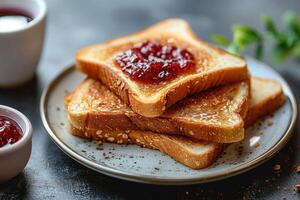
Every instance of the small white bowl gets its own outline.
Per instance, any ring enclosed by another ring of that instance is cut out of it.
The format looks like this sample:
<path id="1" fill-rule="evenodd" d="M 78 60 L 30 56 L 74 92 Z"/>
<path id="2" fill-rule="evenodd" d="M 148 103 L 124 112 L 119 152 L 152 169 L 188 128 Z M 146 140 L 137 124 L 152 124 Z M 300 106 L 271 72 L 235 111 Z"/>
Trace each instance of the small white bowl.
<path id="1" fill-rule="evenodd" d="M 10 145 L 6 145 L 0 148 L 0 183 L 7 181 L 12 178 L 19 174 L 25 167 L 29 159 L 31 154 L 32 140 L 32 126 L 30 122 L 26 116 L 20 112 L 15 109 L 11 108 L 7 106 L 0 105 L 0 115 L 5 116 L 17 122 L 20 127 L 21 127 L 23 135 L 21 139 L 15 143 Z"/>

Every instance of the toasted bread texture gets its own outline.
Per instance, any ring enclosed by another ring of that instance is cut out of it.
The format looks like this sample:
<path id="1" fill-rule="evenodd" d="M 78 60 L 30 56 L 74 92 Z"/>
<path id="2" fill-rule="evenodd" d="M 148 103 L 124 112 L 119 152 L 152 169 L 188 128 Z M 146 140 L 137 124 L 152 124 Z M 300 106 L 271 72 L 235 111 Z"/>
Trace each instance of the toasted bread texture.
<path id="1" fill-rule="evenodd" d="M 74 127 L 81 129 L 112 130 L 148 130 L 160 133 L 183 135 L 198 139 L 220 143 L 230 143 L 242 140 L 244 137 L 244 125 L 243 120 L 248 110 L 249 86 L 248 82 L 237 83 L 218 87 L 184 99 L 166 110 L 164 114 L 159 117 L 153 118 L 147 118 L 135 113 L 112 92 L 97 80 L 89 78 L 82 82 L 76 90 L 65 98 L 68 113 L 70 121 Z"/>
<path id="2" fill-rule="evenodd" d="M 147 148 L 158 150 L 168 155 L 177 161 L 189 167 L 194 169 L 198 169 L 205 168 L 211 165 L 217 158 L 220 154 L 223 149 L 224 145 L 222 144 L 202 141 L 198 141 L 190 138 L 179 136 L 160 134 L 148 131 L 140 131 L 136 130 L 124 132 L 125 131 L 103 131 L 94 129 L 90 129 L 82 130 L 75 128 L 71 125 L 70 130 L 73 135 L 85 138 L 89 138 L 94 139 L 98 141 L 105 142 L 110 142 L 120 144 L 135 144 Z"/>
<path id="3" fill-rule="evenodd" d="M 148 148 L 157 149 L 164 153 L 165 153 L 177 161 L 193 169 L 199 169 L 207 167 L 214 163 L 221 152 L 225 145 L 218 143 L 201 141 L 181 136 L 160 134 L 148 131 L 130 130 L 132 131 L 122 131 L 103 129 L 105 130 L 84 127 L 80 129 L 72 125 L 75 124 L 69 114 L 69 119 L 71 131 L 72 134 L 80 137 L 93 139 L 98 141 L 107 142 L 111 142 L 119 144 L 136 144 Z M 279 83 L 270 80 L 258 78 L 251 78 L 251 98 L 248 113 L 245 119 L 245 124 L 249 125 L 256 121 L 257 119 L 273 112 L 284 103 L 284 97 L 282 89 Z M 67 110 L 71 101 L 77 97 L 78 107 L 83 110 L 86 108 L 86 104 L 80 104 L 82 97 L 78 97 L 79 94 L 83 95 L 84 93 L 80 93 L 74 92 L 69 94 L 64 98 Z M 84 86 L 82 83 L 78 89 L 82 90 L 83 86 L 86 90 L 90 86 Z M 126 107 L 121 107 L 127 111 L 128 111 Z M 119 124 L 125 123 L 123 121 Z M 90 112 L 86 110 L 87 113 Z"/>
<path id="4" fill-rule="evenodd" d="M 76 55 L 77 67 L 89 76 L 100 80 L 116 94 L 135 112 L 146 117 L 156 117 L 162 115 L 165 110 L 188 95 L 208 89 L 215 86 L 242 81 L 248 79 L 248 72 L 246 62 L 240 58 L 230 54 L 203 41 L 197 38 L 186 21 L 179 19 L 169 19 L 158 23 L 140 32 L 109 41 L 102 44 L 92 46 L 79 50 Z M 154 84 L 147 84 L 138 82 L 131 79 L 116 65 L 114 60 L 117 55 L 144 41 L 154 41 L 163 44 L 169 44 L 180 48 L 189 50 L 195 56 L 196 69 L 186 74 L 182 74 L 171 80 L 161 82 Z"/>
<path id="5" fill-rule="evenodd" d="M 285 100 L 285 96 L 282 89 L 281 84 L 276 81 L 260 78 L 257 77 L 253 78 L 252 76 L 251 81 L 251 97 L 249 103 L 249 110 L 245 119 L 245 125 L 248 126 L 252 124 L 258 119 L 262 117 L 272 113 L 277 109 L 284 104 Z"/>

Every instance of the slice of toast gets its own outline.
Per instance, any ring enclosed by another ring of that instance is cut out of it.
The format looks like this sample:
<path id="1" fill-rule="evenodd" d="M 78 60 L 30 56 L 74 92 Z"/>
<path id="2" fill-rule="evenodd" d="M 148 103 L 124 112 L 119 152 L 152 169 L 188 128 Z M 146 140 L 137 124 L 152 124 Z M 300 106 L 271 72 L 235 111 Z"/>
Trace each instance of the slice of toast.
<path id="1" fill-rule="evenodd" d="M 248 75 L 247 66 L 244 60 L 215 47 L 197 38 L 186 21 L 179 19 L 169 19 L 163 21 L 148 28 L 141 32 L 115 39 L 101 44 L 88 47 L 81 50 L 76 54 L 77 67 L 89 76 L 100 80 L 116 94 L 135 112 L 146 117 L 156 117 L 161 115 L 166 109 L 185 97 L 190 94 L 199 92 L 215 86 L 242 81 L 248 79 Z M 183 49 L 187 49 L 195 57 L 196 69 L 184 74 L 179 74 L 174 79 L 160 82 L 155 84 L 143 83 L 133 80 L 118 67 L 115 61 L 116 56 L 125 51 L 145 41 L 152 41 L 174 46 Z"/>
<path id="2" fill-rule="evenodd" d="M 282 89 L 281 84 L 276 81 L 261 78 L 255 77 L 257 78 L 251 78 L 251 95 L 252 95 L 249 102 L 249 110 L 245 119 L 245 126 L 248 126 L 252 124 L 258 119 L 264 116 L 272 113 L 279 107 L 284 104 L 285 100 L 285 96 Z"/>
<path id="3" fill-rule="evenodd" d="M 158 150 L 168 155 L 177 161 L 191 168 L 195 169 L 199 169 L 207 167 L 211 165 L 215 161 L 222 151 L 224 146 L 223 144 L 202 141 L 198 141 L 193 139 L 180 136 L 175 136 L 160 134 L 148 131 L 142 131 L 136 130 L 124 132 L 125 131 L 104 131 L 92 129 L 81 130 L 73 127 L 74 126 L 70 125 L 70 130 L 73 135 L 85 138 L 93 139 L 99 142 L 110 142 L 120 144 L 135 144 L 147 148 Z"/>
<path id="4" fill-rule="evenodd" d="M 248 108 L 249 86 L 248 82 L 237 83 L 218 87 L 184 99 L 171 107 L 160 117 L 152 118 L 147 118 L 135 113 L 114 94 L 98 81 L 88 78 L 82 82 L 76 90 L 65 98 L 68 113 L 71 123 L 78 129 L 91 129 L 112 131 L 110 130 L 150 130 L 158 133 L 179 134 L 188 136 L 197 139 L 222 143 L 230 143 L 242 140 L 244 137 L 244 126 L 243 119 L 246 115 Z"/>
<path id="5" fill-rule="evenodd" d="M 148 148 L 157 149 L 165 153 L 177 161 L 187 166 L 195 169 L 199 169 L 207 167 L 214 163 L 216 159 L 224 147 L 224 144 L 210 142 L 200 141 L 186 137 L 160 134 L 148 131 L 115 131 L 91 129 L 87 128 L 81 129 L 73 127 L 71 117 L 69 120 L 72 134 L 84 138 L 91 138 L 96 140 L 106 142 L 104 141 L 120 144 L 136 144 Z M 257 78 L 251 78 L 251 97 L 248 114 L 246 118 L 245 124 L 249 125 L 258 119 L 274 111 L 284 103 L 284 95 L 279 83 L 269 80 Z M 71 100 L 78 94 L 74 92 L 66 96 L 65 101 L 67 107 Z M 80 104 L 77 106 L 82 108 L 87 105 Z M 258 110 L 260 114 L 255 114 Z M 261 91 L 264 91 L 262 96 Z"/>

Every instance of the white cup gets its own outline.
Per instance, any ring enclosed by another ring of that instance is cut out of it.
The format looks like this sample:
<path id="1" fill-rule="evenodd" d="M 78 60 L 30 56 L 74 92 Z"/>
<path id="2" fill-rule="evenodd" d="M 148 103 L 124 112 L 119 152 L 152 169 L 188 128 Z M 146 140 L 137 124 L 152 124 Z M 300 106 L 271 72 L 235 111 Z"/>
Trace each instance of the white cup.
<path id="1" fill-rule="evenodd" d="M 38 64 L 42 50 L 43 46 L 45 32 L 46 18 L 46 13 L 47 9 L 44 0 L 0 0 L 0 8 L 14 8 L 19 10 L 23 10 L 30 14 L 33 20 L 27 24 L 23 27 L 13 30 L 4 31 L 0 31 L 0 87 L 11 87 L 19 85 L 25 82 L 30 80 L 35 74 L 36 68 Z"/>

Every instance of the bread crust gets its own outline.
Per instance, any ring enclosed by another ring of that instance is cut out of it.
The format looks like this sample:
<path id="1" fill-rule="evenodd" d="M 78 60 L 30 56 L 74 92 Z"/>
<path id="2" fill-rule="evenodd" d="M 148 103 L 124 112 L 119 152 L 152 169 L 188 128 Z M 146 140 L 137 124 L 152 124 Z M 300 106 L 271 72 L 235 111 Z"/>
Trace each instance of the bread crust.
<path id="1" fill-rule="evenodd" d="M 229 54 L 228 53 L 209 44 L 197 38 L 187 23 L 181 20 L 176 20 L 165 20 L 141 32 L 109 41 L 101 45 L 97 45 L 80 50 L 76 56 L 77 68 L 89 76 L 100 80 L 116 94 L 135 112 L 146 117 L 156 117 L 162 115 L 165 110 L 180 100 L 191 94 L 203 91 L 212 87 L 241 81 L 248 79 L 248 72 L 246 63 L 242 59 Z M 129 83 L 131 81 L 128 77 L 119 75 L 113 68 L 110 63 L 103 62 L 98 60 L 88 58 L 89 52 L 97 48 L 104 49 L 130 40 L 130 38 L 143 37 L 150 37 L 156 34 L 156 30 L 162 29 L 170 23 L 175 23 L 174 21 L 181 24 L 186 37 L 185 39 L 196 46 L 200 46 L 203 48 L 207 48 L 220 55 L 225 55 L 235 60 L 235 64 L 229 67 L 221 67 L 213 70 L 209 70 L 202 73 L 198 73 L 192 76 L 186 77 L 179 81 L 175 84 L 162 92 L 159 97 L 152 99 L 142 98 L 140 91 L 135 91 Z"/>
<path id="2" fill-rule="evenodd" d="M 261 82 L 261 86 L 263 87 L 263 84 L 272 84 L 274 89 L 268 97 L 258 102 L 253 103 L 250 99 L 250 106 L 249 110 L 245 119 L 245 126 L 249 126 L 259 119 L 267 115 L 271 114 L 285 103 L 285 96 L 282 89 L 281 85 L 278 82 L 271 80 L 256 77 L 251 80 L 252 82 L 257 81 Z M 253 95 L 255 95 L 255 91 L 252 91 Z"/>
<path id="3" fill-rule="evenodd" d="M 177 161 L 191 168 L 196 169 L 200 169 L 205 168 L 213 164 L 224 148 L 223 144 L 203 142 L 204 141 L 196 141 L 184 137 L 176 136 L 171 136 L 145 131 L 104 131 L 99 132 L 99 130 L 92 129 L 82 130 L 75 128 L 71 125 L 70 127 L 70 131 L 73 135 L 78 136 L 84 138 L 97 140 L 99 142 L 108 142 L 120 144 L 135 144 L 145 148 L 153 149 L 158 150 L 168 155 Z M 193 145 L 198 147 L 205 146 L 206 149 L 205 152 L 201 153 L 190 151 L 183 145 Z"/>
<path id="4" fill-rule="evenodd" d="M 211 90 L 203 94 L 202 96 L 206 97 L 206 93 L 215 97 L 219 95 L 218 93 L 222 93 L 229 90 L 229 88 L 234 88 L 239 91 L 232 101 L 233 101 L 236 107 L 230 113 L 230 118 L 235 120 L 234 124 L 229 125 L 213 123 L 204 123 L 200 121 L 195 122 L 180 118 L 169 114 L 154 118 L 148 118 L 137 114 L 131 111 L 110 112 L 108 111 L 103 112 L 99 111 L 97 112 L 89 111 L 86 107 L 87 112 L 83 112 L 82 116 L 68 107 L 68 102 L 65 100 L 69 118 L 69 122 L 70 120 L 75 128 L 82 129 L 86 128 L 109 131 L 116 130 L 150 130 L 159 133 L 163 133 L 175 135 L 184 135 L 192 138 L 220 143 L 230 143 L 242 140 L 244 137 L 244 127 L 243 118 L 248 110 L 248 103 L 249 89 L 248 82 L 236 84 L 229 86 L 225 86 L 221 88 Z M 88 91 L 82 89 L 98 87 L 92 83 L 102 84 L 91 79 L 86 79 L 73 94 L 79 96 Z M 181 103 L 188 102 L 194 99 L 199 100 L 197 95 L 182 101 Z M 173 110 L 171 107 L 168 111 L 173 111 L 177 112 L 177 108 L 175 106 Z M 70 98 L 68 94 L 67 98 Z"/>
<path id="5" fill-rule="evenodd" d="M 168 155 L 177 161 L 193 169 L 200 169 L 205 168 L 214 163 L 217 158 L 228 144 L 223 144 L 211 142 L 198 141 L 191 138 L 172 135 L 166 135 L 148 131 L 132 130 L 133 131 L 104 130 L 90 129 L 86 127 L 81 129 L 73 126 L 73 120 L 69 120 L 70 124 L 70 131 L 73 135 L 85 138 L 93 139 L 99 142 L 111 142 L 119 144 L 136 144 L 147 148 L 156 149 Z M 258 119 L 273 112 L 285 102 L 285 97 L 282 88 L 278 82 L 257 78 L 252 78 L 251 82 L 256 81 L 260 81 L 260 89 L 263 90 L 267 85 L 278 88 L 272 92 L 269 91 L 267 95 L 257 101 L 250 101 L 250 103 L 244 103 L 247 105 L 249 104 L 249 110 L 241 104 L 237 109 L 241 116 L 245 117 L 245 126 L 249 126 Z M 192 145 L 200 147 L 203 145 L 209 145 L 205 152 L 201 153 L 192 152 L 188 150 L 189 146 L 194 146 Z M 173 123 L 167 120 L 163 124 L 169 124 L 166 128 L 172 132 Z M 65 97 L 65 104 L 67 105 L 72 98 L 73 92 Z M 260 94 L 254 90 L 251 90 L 253 98 Z M 161 126 L 162 123 L 159 119 L 155 124 Z M 252 84 L 252 87 L 257 87 L 257 84 Z"/>

